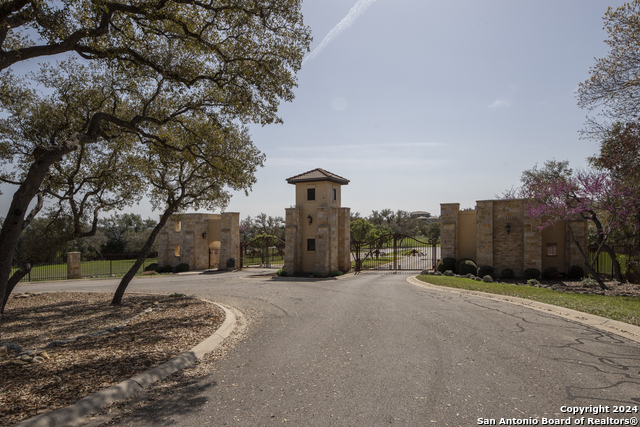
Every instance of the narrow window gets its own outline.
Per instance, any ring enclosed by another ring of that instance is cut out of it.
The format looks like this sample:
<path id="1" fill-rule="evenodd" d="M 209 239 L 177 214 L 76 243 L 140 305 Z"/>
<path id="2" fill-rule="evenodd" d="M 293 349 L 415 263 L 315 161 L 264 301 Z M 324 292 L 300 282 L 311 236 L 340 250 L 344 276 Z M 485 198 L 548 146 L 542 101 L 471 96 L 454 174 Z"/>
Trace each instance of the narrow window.
<path id="1" fill-rule="evenodd" d="M 315 201 L 315 188 L 308 188 L 307 191 L 307 200 L 310 201 Z"/>
<path id="2" fill-rule="evenodd" d="M 175 224 L 175 230 L 176 232 L 180 232 L 181 230 L 181 221 L 176 221 Z"/>
<path id="3" fill-rule="evenodd" d="M 307 251 L 312 252 L 316 251 L 315 250 L 315 239 L 307 239 Z"/>
<path id="4" fill-rule="evenodd" d="M 180 246 L 178 245 L 176 245 L 174 249 L 174 256 L 179 257 L 180 255 Z"/>
<path id="5" fill-rule="evenodd" d="M 337 189 L 335 188 L 333 188 L 333 201 L 337 201 Z"/>
<path id="6" fill-rule="evenodd" d="M 550 257 L 556 257 L 557 255 L 557 244 L 555 243 L 551 243 L 547 244 L 547 256 Z"/>

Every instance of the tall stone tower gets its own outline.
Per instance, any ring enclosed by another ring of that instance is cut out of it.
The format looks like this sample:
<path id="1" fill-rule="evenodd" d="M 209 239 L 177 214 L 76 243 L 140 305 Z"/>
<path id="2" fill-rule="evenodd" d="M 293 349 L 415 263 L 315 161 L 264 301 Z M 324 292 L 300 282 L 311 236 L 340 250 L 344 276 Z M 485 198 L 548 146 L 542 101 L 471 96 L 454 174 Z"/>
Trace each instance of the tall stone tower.
<path id="1" fill-rule="evenodd" d="M 341 186 L 349 184 L 349 180 L 322 169 L 318 168 L 287 179 L 288 183 L 296 186 L 296 206 L 286 209 L 286 244 L 284 269 L 288 274 L 319 272 L 327 275 L 334 270 L 348 271 L 351 267 L 350 252 L 350 208 L 341 208 Z"/>

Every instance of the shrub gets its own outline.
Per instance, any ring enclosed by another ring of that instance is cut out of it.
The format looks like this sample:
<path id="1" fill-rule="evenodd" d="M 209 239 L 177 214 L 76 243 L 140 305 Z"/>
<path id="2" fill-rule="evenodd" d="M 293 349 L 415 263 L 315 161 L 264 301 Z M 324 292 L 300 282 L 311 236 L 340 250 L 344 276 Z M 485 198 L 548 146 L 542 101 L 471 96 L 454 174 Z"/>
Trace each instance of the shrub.
<path id="1" fill-rule="evenodd" d="M 582 282 L 583 286 L 590 288 L 598 285 L 598 282 L 594 279 L 590 277 L 586 277 L 582 279 Z"/>
<path id="2" fill-rule="evenodd" d="M 175 271 L 176 273 L 187 272 L 190 270 L 189 264 L 185 263 L 180 263 L 175 267 Z"/>
<path id="3" fill-rule="evenodd" d="M 150 264 L 144 268 L 144 271 L 149 271 L 153 270 L 155 271 L 158 266 L 158 264 L 156 263 L 152 263 Z"/>
<path id="4" fill-rule="evenodd" d="M 334 270 L 330 272 L 330 277 L 334 277 L 343 275 L 343 272 L 339 270 Z"/>
<path id="5" fill-rule="evenodd" d="M 159 273 L 172 273 L 173 271 L 173 267 L 170 265 L 166 265 L 162 266 L 158 266 L 155 271 Z"/>
<path id="6" fill-rule="evenodd" d="M 473 274 L 475 275 L 477 273 L 478 269 L 477 265 L 471 260 L 466 260 L 458 263 L 457 270 L 458 274 L 463 275 Z"/>
<path id="7" fill-rule="evenodd" d="M 446 276 L 454 276 L 453 271 L 451 270 L 446 270 L 443 274 Z"/>
<path id="8" fill-rule="evenodd" d="M 480 266 L 477 271 L 477 276 L 482 277 L 489 275 L 493 277 L 494 273 L 494 271 L 493 267 L 484 265 L 486 266 Z"/>
<path id="9" fill-rule="evenodd" d="M 320 278 L 324 277 L 324 274 L 318 271 L 314 271 L 312 274 L 313 277 L 316 278 Z"/>
<path id="10" fill-rule="evenodd" d="M 486 276 L 483 276 L 482 281 L 486 283 L 492 283 L 493 281 L 493 280 L 492 276 L 488 275 L 484 275 Z"/>
<path id="11" fill-rule="evenodd" d="M 456 259 L 454 258 L 442 258 L 438 263 L 436 269 L 442 273 L 447 272 L 445 271 L 450 270 L 453 272 L 455 269 L 456 263 Z"/>
<path id="12" fill-rule="evenodd" d="M 533 286 L 537 285 L 539 284 L 538 280 L 534 279 L 528 279 L 527 282 L 528 285 Z"/>
<path id="13" fill-rule="evenodd" d="M 475 262 L 470 258 L 461 258 L 457 260 L 455 264 L 455 269 L 454 271 L 459 274 L 468 274 L 466 273 L 462 273 L 461 270 L 461 266 L 464 262 L 469 261 L 473 262 L 475 265 Z M 475 270 L 473 273 L 475 274 Z"/>
<path id="14" fill-rule="evenodd" d="M 546 280 L 554 280 L 559 278 L 560 276 L 560 270 L 556 267 L 551 266 L 546 268 L 545 268 L 542 274 L 542 278 Z"/>
<path id="15" fill-rule="evenodd" d="M 540 270 L 539 270 L 535 268 L 529 268 L 524 271 L 524 277 L 526 280 L 533 279 L 540 279 L 541 274 Z"/>
<path id="16" fill-rule="evenodd" d="M 283 269 L 278 269 L 280 270 L 277 270 L 276 274 L 281 277 L 285 277 L 289 274 Z"/>
<path id="17" fill-rule="evenodd" d="M 515 273 L 512 269 L 508 268 L 507 269 L 503 269 L 501 272 L 500 277 L 504 279 L 514 279 L 515 277 Z"/>
<path id="18" fill-rule="evenodd" d="M 573 280 L 580 280 L 584 278 L 585 276 L 584 269 L 581 267 L 577 265 L 572 265 L 569 269 L 568 273 L 568 277 Z"/>

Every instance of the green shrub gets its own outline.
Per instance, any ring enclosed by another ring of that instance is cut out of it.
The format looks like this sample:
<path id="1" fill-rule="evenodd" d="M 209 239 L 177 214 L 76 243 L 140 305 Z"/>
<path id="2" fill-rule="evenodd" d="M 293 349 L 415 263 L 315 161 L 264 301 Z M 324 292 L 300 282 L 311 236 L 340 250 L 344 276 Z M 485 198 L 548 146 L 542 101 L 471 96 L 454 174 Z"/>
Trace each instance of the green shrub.
<path id="1" fill-rule="evenodd" d="M 187 272 L 190 270 L 189 264 L 185 263 L 180 263 L 175 267 L 175 271 L 176 273 Z"/>
<path id="2" fill-rule="evenodd" d="M 334 270 L 330 272 L 330 277 L 333 277 L 340 276 L 344 274 L 342 271 L 338 270 Z"/>
<path id="3" fill-rule="evenodd" d="M 493 281 L 493 280 L 492 276 L 488 275 L 484 275 L 486 276 L 483 276 L 482 281 L 486 283 L 492 283 Z"/>
<path id="4" fill-rule="evenodd" d="M 461 265 L 466 261 L 470 261 L 474 263 L 475 265 L 475 262 L 470 258 L 460 258 L 459 260 L 458 258 L 455 264 L 455 269 L 454 271 L 459 274 L 464 274 L 462 273 L 461 272 Z M 473 273 L 475 274 L 476 272 L 474 271 Z"/>
<path id="5" fill-rule="evenodd" d="M 515 273 L 512 269 L 508 268 L 507 269 L 503 269 L 501 272 L 500 277 L 504 279 L 514 279 L 515 277 Z"/>
<path id="6" fill-rule="evenodd" d="M 447 257 L 442 259 L 438 262 L 436 269 L 440 272 L 443 273 L 448 270 L 454 271 L 456 266 L 456 259 Z"/>
<path id="7" fill-rule="evenodd" d="M 539 284 L 538 280 L 534 279 L 528 279 L 527 282 L 528 285 L 533 286 L 537 285 Z"/>
<path id="8" fill-rule="evenodd" d="M 324 277 L 324 274 L 318 271 L 314 271 L 312 274 L 313 277 L 316 278 L 320 278 Z"/>
<path id="9" fill-rule="evenodd" d="M 581 267 L 577 265 L 572 265 L 569 269 L 568 273 L 568 277 L 573 280 L 580 280 L 584 278 L 585 276 L 584 269 Z"/>
<path id="10" fill-rule="evenodd" d="M 170 265 L 166 265 L 162 266 L 158 266 L 155 271 L 159 273 L 172 273 L 173 271 L 173 267 Z"/>
<path id="11" fill-rule="evenodd" d="M 487 275 L 494 276 L 494 271 L 493 267 L 484 265 L 486 266 L 480 266 L 477 271 L 477 276 L 479 277 L 483 277 Z"/>
<path id="12" fill-rule="evenodd" d="M 149 271 L 153 270 L 155 271 L 158 266 L 158 264 L 156 263 L 152 263 L 150 264 L 144 268 L 144 271 Z"/>
<path id="13" fill-rule="evenodd" d="M 590 277 L 586 277 L 582 279 L 582 282 L 583 286 L 590 288 L 592 287 L 596 287 L 598 284 L 598 282 L 594 279 Z"/>
<path id="14" fill-rule="evenodd" d="M 283 269 L 278 269 L 280 270 L 277 270 L 276 274 L 281 277 L 285 277 L 289 274 Z"/>
<path id="15" fill-rule="evenodd" d="M 466 260 L 458 263 L 457 266 L 457 270 L 458 274 L 463 275 L 473 274 L 474 275 L 477 273 L 478 269 L 477 265 L 472 261 L 472 260 L 468 259 Z"/>
<path id="16" fill-rule="evenodd" d="M 545 268 L 542 274 L 542 278 L 546 280 L 555 280 L 559 278 L 560 276 L 560 270 L 556 267 L 551 266 L 546 268 Z"/>
<path id="17" fill-rule="evenodd" d="M 535 268 L 529 268 L 524 271 L 524 276 L 525 280 L 536 279 L 540 279 L 541 274 L 540 270 L 539 270 Z"/>

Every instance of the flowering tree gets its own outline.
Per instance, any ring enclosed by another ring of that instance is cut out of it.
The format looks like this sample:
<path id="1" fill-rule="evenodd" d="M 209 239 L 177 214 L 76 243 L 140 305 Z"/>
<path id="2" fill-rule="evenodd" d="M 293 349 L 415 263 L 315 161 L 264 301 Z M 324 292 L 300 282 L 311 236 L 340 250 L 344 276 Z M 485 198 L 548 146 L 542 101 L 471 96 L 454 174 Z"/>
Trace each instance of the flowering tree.
<path id="1" fill-rule="evenodd" d="M 571 235 L 585 261 L 589 272 L 598 282 L 603 290 L 607 288 L 593 268 L 594 263 L 601 251 L 608 253 L 612 260 L 616 280 L 622 280 L 621 270 L 614 251 L 606 242 L 613 231 L 620 227 L 635 223 L 635 216 L 640 206 L 640 199 L 633 188 L 620 182 L 612 180 L 610 176 L 603 171 L 585 170 L 573 173 L 569 168 L 565 174 L 529 173 L 521 194 L 530 199 L 525 205 L 525 213 L 534 218 L 542 218 L 541 228 L 546 228 L 560 221 L 564 221 L 568 226 Z M 596 254 L 591 262 L 577 239 L 571 226 L 571 221 L 582 218 L 590 221 L 595 225 L 597 247 Z"/>

